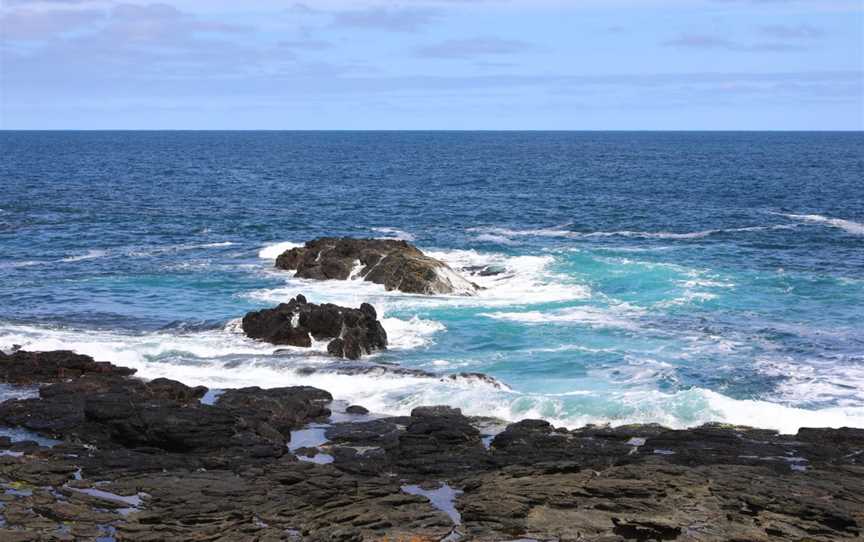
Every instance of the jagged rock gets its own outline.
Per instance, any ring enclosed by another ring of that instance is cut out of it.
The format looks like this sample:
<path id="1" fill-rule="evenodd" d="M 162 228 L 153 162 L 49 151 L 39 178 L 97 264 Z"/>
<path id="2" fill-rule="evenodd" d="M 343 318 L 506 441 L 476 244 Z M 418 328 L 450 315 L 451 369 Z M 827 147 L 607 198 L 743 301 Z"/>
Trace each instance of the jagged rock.
<path id="1" fill-rule="evenodd" d="M 483 277 L 496 276 L 506 273 L 506 268 L 500 265 L 490 264 L 492 265 L 478 266 L 470 266 L 462 269 L 472 275 L 475 275 Z"/>
<path id="2" fill-rule="evenodd" d="M 538 419 L 509 424 L 485 449 L 477 426 L 488 422 L 447 406 L 418 406 L 407 416 L 334 424 L 325 428 L 326 441 L 318 447 L 304 447 L 288 452 L 285 443 L 291 432 L 311 422 L 326 424 L 331 396 L 325 391 L 306 387 L 226 390 L 211 407 L 197 401 L 203 390 L 162 378 L 149 382 L 113 374 L 89 373 L 40 388 L 40 399 L 14 399 L 0 404 L 0 424 L 17 425 L 65 439 L 53 448 L 0 436 L 0 540 L 90 540 L 102 537 L 131 541 L 176 540 L 308 540 L 313 541 L 410 540 L 537 540 L 615 542 L 640 541 L 854 541 L 864 535 L 864 429 L 801 429 L 797 435 L 781 435 L 773 431 L 713 424 L 686 430 L 672 430 L 656 425 L 562 429 Z M 321 454 L 332 454 L 332 465 L 309 462 Z M 450 490 L 428 499 L 415 485 L 428 492 L 444 489 Z"/>
<path id="3" fill-rule="evenodd" d="M 203 387 L 190 388 L 178 382 L 162 378 L 147 382 L 138 379 L 100 373 L 84 375 L 76 379 L 41 387 L 39 399 L 10 400 L 0 404 L 0 424 L 22 427 L 51 437 L 71 439 L 110 448 L 120 447 L 157 453 L 196 454 L 235 449 L 240 453 L 261 457 L 282 455 L 291 430 L 310 422 L 326 418 L 330 413 L 327 405 L 333 400 L 329 393 L 309 387 L 281 388 L 266 390 L 251 388 L 226 391 L 214 405 L 201 404 L 199 399 L 208 391 Z"/>
<path id="4" fill-rule="evenodd" d="M 510 389 L 500 381 L 486 374 L 474 372 L 461 372 L 459 373 L 446 375 L 440 378 L 442 382 L 456 383 L 463 382 L 467 384 L 474 384 L 478 383 L 486 385 L 495 389 L 506 390 Z"/>
<path id="5" fill-rule="evenodd" d="M 27 384 L 57 382 L 87 374 L 116 375 L 127 376 L 135 373 L 135 369 L 116 366 L 108 362 L 96 362 L 92 357 L 68 351 L 31 352 L 17 350 L 10 354 L 6 354 L 0 351 L 0 380 L 10 383 L 19 384 Z"/>
<path id="6" fill-rule="evenodd" d="M 463 278 L 444 262 L 428 256 L 414 246 L 402 240 L 338 238 L 319 238 L 306 243 L 304 247 L 291 248 L 276 258 L 275 266 L 280 269 L 295 270 L 298 278 L 325 280 L 347 280 L 353 276 L 382 285 L 389 291 L 396 290 L 408 293 L 425 294 L 449 294 L 472 295 L 479 289 L 477 285 Z"/>
<path id="7" fill-rule="evenodd" d="M 264 389 L 253 387 L 227 390 L 216 400 L 216 406 L 227 410 L 247 420 L 255 420 L 257 424 L 267 424 L 279 432 L 287 441 L 290 437 L 290 431 L 299 428 L 312 421 L 322 421 L 332 413 L 328 407 L 333 399 L 329 392 L 311 387 L 299 386 L 295 387 Z"/>
<path id="8" fill-rule="evenodd" d="M 299 295 L 287 303 L 283 303 L 274 308 L 250 312 L 245 315 L 242 321 L 242 327 L 245 334 L 251 338 L 262 340 L 275 344 L 303 347 L 311 347 L 313 337 L 316 341 L 331 339 L 327 346 L 328 353 L 334 356 L 355 359 L 378 350 L 386 349 L 387 335 L 377 316 L 375 309 L 367 303 L 362 303 L 359 309 L 346 308 L 331 304 L 309 304 L 304 296 Z"/>

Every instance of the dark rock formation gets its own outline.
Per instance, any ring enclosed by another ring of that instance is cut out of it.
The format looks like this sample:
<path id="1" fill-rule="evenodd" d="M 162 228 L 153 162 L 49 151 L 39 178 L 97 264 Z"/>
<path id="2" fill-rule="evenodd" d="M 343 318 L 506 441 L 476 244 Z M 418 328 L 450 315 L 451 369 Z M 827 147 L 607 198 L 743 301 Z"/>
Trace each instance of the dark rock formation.
<path id="1" fill-rule="evenodd" d="M 286 440 L 290 438 L 290 431 L 302 427 L 312 421 L 322 421 L 328 418 L 331 413 L 328 406 L 333 400 L 332 396 L 326 391 L 310 387 L 295 387 L 263 389 L 256 387 L 227 390 L 217 398 L 216 406 L 229 410 L 234 414 L 243 417 L 248 422 L 254 420 L 259 430 L 264 424 L 278 431 Z"/>
<path id="2" fill-rule="evenodd" d="M 473 275 L 484 277 L 494 276 L 498 276 L 506 273 L 506 268 L 500 265 L 490 264 L 491 265 L 479 266 L 471 266 L 463 268 L 463 271 Z"/>
<path id="3" fill-rule="evenodd" d="M 292 248 L 277 257 L 275 265 L 278 269 L 295 270 L 298 278 L 325 280 L 347 280 L 356 272 L 356 277 L 385 286 L 388 291 L 397 290 L 408 293 L 425 294 L 449 294 L 472 295 L 479 287 L 460 276 L 444 262 L 427 256 L 413 245 L 401 240 L 336 238 L 320 238 L 306 243 L 304 247 Z"/>
<path id="4" fill-rule="evenodd" d="M 487 542 L 508 540 L 624 542 L 631 541 L 855 541 L 864 538 L 864 429 L 801 429 L 797 435 L 780 435 L 773 431 L 711 424 L 689 430 L 671 430 L 655 425 L 561 429 L 537 419 L 510 424 L 494 437 L 483 432 L 490 420 L 467 417 L 458 409 L 444 406 L 417 407 L 409 415 L 328 425 L 331 395 L 310 387 L 226 390 L 211 406 L 199 403 L 205 390 L 162 378 L 148 382 L 119 374 L 86 371 L 40 388 L 40 399 L 15 399 L 0 404 L 0 424 L 21 427 L 64 440 L 53 448 L 0 436 L 0 540 L 244 540 L 273 541 L 455 540 Z M 61 359 L 69 353 L 29 353 L 30 358 Z M 289 450 L 284 443 L 295 436 L 303 444 Z M 93 359 L 82 357 L 80 364 L 88 367 Z"/>
<path id="5" fill-rule="evenodd" d="M 290 438 L 290 431 L 310 422 L 328 418 L 330 412 L 326 405 L 333 399 L 327 392 L 306 387 L 267 389 L 250 388 L 227 391 L 218 398 L 217 406 L 202 404 L 200 400 L 208 390 L 203 387 L 190 388 L 181 383 L 162 378 L 147 382 L 123 376 L 124 370 L 111 373 L 87 373 L 73 379 L 43 386 L 37 398 L 0 402 L 0 424 L 25 428 L 50 437 L 90 443 L 108 449 L 120 447 L 129 449 L 148 450 L 152 453 L 201 454 L 245 455 L 250 452 L 262 456 L 278 457 L 285 453 L 285 444 Z M 83 365 L 94 363 L 91 357 L 81 356 L 78 362 Z M 42 353 L 44 359 L 54 359 L 64 353 Z"/>
<path id="6" fill-rule="evenodd" d="M 369 410 L 364 407 L 360 405 L 349 405 L 344 411 L 349 414 L 360 415 L 364 415 L 369 414 Z"/>
<path id="7" fill-rule="evenodd" d="M 57 382 L 87 374 L 118 375 L 131 375 L 135 373 L 134 369 L 119 367 L 107 362 L 95 362 L 93 358 L 68 351 L 32 352 L 18 350 L 8 355 L 0 351 L 0 381 L 17 384 L 27 384 Z"/>
<path id="8" fill-rule="evenodd" d="M 274 308 L 246 313 L 242 321 L 242 328 L 247 336 L 279 345 L 288 345 L 300 347 L 311 347 L 312 339 L 319 340 L 330 340 L 326 350 L 333 356 L 355 359 L 378 350 L 386 349 L 387 335 L 377 316 L 375 309 L 367 303 L 363 303 L 358 310 L 330 304 L 309 304 L 303 295 L 299 295 L 287 303 L 283 303 Z"/>

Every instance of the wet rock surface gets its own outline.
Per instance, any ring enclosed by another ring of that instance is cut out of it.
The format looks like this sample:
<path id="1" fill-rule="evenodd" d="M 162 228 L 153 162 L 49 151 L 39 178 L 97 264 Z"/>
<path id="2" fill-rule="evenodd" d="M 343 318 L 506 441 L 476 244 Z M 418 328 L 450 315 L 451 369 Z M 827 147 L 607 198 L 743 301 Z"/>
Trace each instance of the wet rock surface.
<path id="1" fill-rule="evenodd" d="M 304 247 L 291 248 L 276 258 L 275 266 L 280 269 L 295 270 L 298 278 L 325 280 L 346 280 L 354 277 L 383 285 L 388 291 L 395 290 L 417 294 L 448 294 L 471 295 L 479 289 L 477 285 L 460 276 L 444 262 L 428 256 L 407 241 L 382 239 L 319 238 L 306 243 Z"/>
<path id="2" fill-rule="evenodd" d="M 32 352 L 18 350 L 10 354 L 0 351 L 0 381 L 13 384 L 39 384 L 59 381 L 87 374 L 112 375 L 119 375 L 126 376 L 134 374 L 136 370 L 123 367 L 119 367 L 107 362 L 95 362 L 93 358 L 68 351 Z"/>
<path id="3" fill-rule="evenodd" d="M 377 316 L 375 308 L 365 302 L 357 309 L 343 307 L 332 304 L 309 304 L 304 296 L 299 295 L 287 303 L 283 303 L 274 308 L 250 312 L 245 315 L 242 321 L 242 328 L 246 336 L 279 345 L 287 345 L 307 348 L 312 346 L 312 338 L 318 341 L 329 340 L 326 351 L 333 356 L 351 359 L 358 359 L 364 355 L 387 348 L 387 335 Z"/>
<path id="4" fill-rule="evenodd" d="M 146 382 L 120 373 L 81 372 L 41 387 L 39 399 L 13 399 L 0 404 L 0 424 L 63 440 L 53 448 L 0 436 L 0 540 L 260 540 L 358 541 L 385 540 L 691 541 L 856 540 L 864 539 L 864 429 L 803 429 L 796 435 L 780 435 L 772 431 L 712 424 L 689 430 L 672 430 L 654 425 L 561 429 L 539 420 L 526 420 L 496 428 L 495 420 L 465 416 L 460 410 L 442 406 L 417 407 L 408 416 L 376 417 L 359 405 L 340 404 L 325 391 L 307 387 L 225 390 L 210 406 L 199 401 L 207 390 L 164 379 Z M 41 354 L 25 353 L 14 361 L 2 357 L 0 364 L 21 363 Z"/>

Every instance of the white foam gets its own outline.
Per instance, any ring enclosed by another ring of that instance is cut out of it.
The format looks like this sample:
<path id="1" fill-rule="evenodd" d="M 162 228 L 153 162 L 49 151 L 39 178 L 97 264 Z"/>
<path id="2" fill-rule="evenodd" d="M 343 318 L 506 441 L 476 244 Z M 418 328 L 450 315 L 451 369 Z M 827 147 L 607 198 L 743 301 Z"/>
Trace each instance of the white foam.
<path id="1" fill-rule="evenodd" d="M 133 248 L 125 251 L 128 256 L 135 257 L 146 257 L 173 252 L 190 251 L 231 246 L 236 243 L 229 241 L 219 242 L 199 244 L 184 244 L 160 246 L 149 246 Z"/>
<path id="2" fill-rule="evenodd" d="M 27 260 L 29 261 L 9 262 L 0 262 L 0 268 L 19 268 L 36 266 L 45 264 L 50 262 L 43 261 Z"/>
<path id="3" fill-rule="evenodd" d="M 507 228 L 495 227 L 478 227 L 470 228 L 466 231 L 471 232 L 486 233 L 500 236 L 509 237 L 531 236 L 534 237 L 569 237 L 577 235 L 577 232 L 573 232 L 568 230 L 562 229 L 570 224 L 565 224 L 551 228 L 544 228 L 516 230 Z"/>
<path id="4" fill-rule="evenodd" d="M 530 324 L 563 323 L 570 323 L 586 325 L 591 327 L 616 328 L 634 330 L 639 328 L 639 324 L 633 319 L 639 313 L 631 309 L 623 311 L 619 308 L 612 307 L 606 308 L 585 306 L 583 307 L 574 307 L 545 312 L 536 311 L 518 312 L 503 312 L 485 313 L 480 315 L 490 318 Z"/>
<path id="5" fill-rule="evenodd" d="M 796 363 L 794 360 L 782 357 L 763 357 L 756 359 L 755 366 L 760 373 L 772 377 L 779 377 L 779 381 L 770 395 L 770 399 L 787 404 L 836 405 L 864 407 L 864 367 L 856 360 L 847 360 L 833 359 L 828 363 L 810 360 L 806 363 Z"/>
<path id="6" fill-rule="evenodd" d="M 266 270 L 271 276 L 285 279 L 285 286 L 254 291 L 245 295 L 252 298 L 270 303 L 286 302 L 301 292 L 312 302 L 329 302 L 345 306 L 358 306 L 363 302 L 370 302 L 380 313 L 420 307 L 459 306 L 471 306 L 492 307 L 579 300 L 591 297 L 591 290 L 585 285 L 577 282 L 571 277 L 550 271 L 556 259 L 552 255 L 532 256 L 510 256 L 498 253 L 487 253 L 470 250 L 458 250 L 446 251 L 424 250 L 429 256 L 442 260 L 461 276 L 456 278 L 448 274 L 451 280 L 464 285 L 466 279 L 478 284 L 482 288 L 472 296 L 460 295 L 434 295 L 408 294 L 397 291 L 386 291 L 383 285 L 358 280 L 350 281 L 331 280 L 327 281 L 297 279 L 291 272 Z M 488 276 L 470 275 L 466 268 L 493 266 L 503 268 L 502 274 Z"/>
<path id="7" fill-rule="evenodd" d="M 397 350 L 412 349 L 429 345 L 434 335 L 446 329 L 444 325 L 436 321 L 422 319 L 414 315 L 412 318 L 406 320 L 397 318 L 381 318 L 381 322 L 388 335 L 388 349 Z"/>
<path id="8" fill-rule="evenodd" d="M 298 243 L 287 241 L 264 246 L 258 253 L 259 258 L 274 260 L 284 252 L 293 248 L 298 248 L 304 246 L 302 243 Z"/>
<path id="9" fill-rule="evenodd" d="M 696 278 L 679 281 L 676 283 L 685 288 L 695 288 L 699 287 L 716 288 L 734 288 L 736 284 L 729 282 L 725 282 L 718 280 L 714 280 L 706 278 Z"/>
<path id="10" fill-rule="evenodd" d="M 667 232 L 663 231 L 653 232 L 627 230 L 611 231 L 577 232 L 560 228 L 562 227 L 518 230 L 494 227 L 480 228 L 471 228 L 467 231 L 476 232 L 483 232 L 508 238 L 524 236 L 535 237 L 553 237 L 574 239 L 581 238 L 604 237 L 626 237 L 630 238 L 678 240 L 699 239 L 722 233 L 746 232 L 782 229 L 789 229 L 793 226 L 785 225 L 770 225 L 766 226 L 753 226 L 734 228 L 704 230 L 693 232 Z"/>
<path id="11" fill-rule="evenodd" d="M 590 401 L 604 401 L 610 405 L 613 416 L 608 412 L 596 412 L 591 414 L 568 412 L 562 397 L 552 396 L 529 396 L 513 401 L 508 405 L 486 406 L 488 415 L 500 417 L 504 419 L 543 418 L 554 424 L 570 428 L 582 427 L 587 424 L 608 424 L 615 426 L 631 424 L 654 423 L 677 429 L 697 426 L 712 422 L 772 429 L 785 433 L 795 433 L 802 427 L 864 427 L 864 407 L 811 410 L 786 406 L 781 404 L 755 400 L 736 400 L 706 389 L 695 388 L 690 390 L 668 394 L 657 391 L 646 391 L 617 393 L 589 392 Z M 474 408 L 463 406 L 463 411 L 473 412 Z"/>
<path id="12" fill-rule="evenodd" d="M 556 347 L 534 348 L 525 350 L 526 353 L 556 353 L 561 352 L 576 351 L 590 353 L 615 353 L 619 351 L 613 348 L 593 348 L 575 344 L 564 344 Z"/>
<path id="13" fill-rule="evenodd" d="M 572 428 L 591 423 L 627 424 L 632 423 L 656 423 L 675 428 L 690 427 L 713 421 L 767 428 L 793 433 L 800 427 L 864 427 L 864 406 L 835 407 L 815 410 L 792 407 L 762 400 L 736 400 L 712 391 L 696 388 L 675 393 L 664 393 L 656 390 L 626 391 L 578 389 L 556 394 L 531 394 L 496 388 L 478 380 L 445 378 L 437 379 L 395 374 L 342 374 L 324 371 L 309 372 L 296 370 L 312 363 L 329 364 L 333 359 L 323 354 L 279 357 L 270 356 L 273 346 L 255 342 L 224 330 L 216 330 L 186 335 L 149 334 L 127 335 L 111 332 L 64 330 L 13 325 L 2 327 L 0 343 L 15 342 L 30 350 L 70 349 L 137 369 L 139 376 L 146 378 L 164 377 L 217 389 L 248 386 L 274 387 L 297 385 L 313 386 L 330 391 L 338 399 L 364 406 L 380 414 L 405 415 L 418 405 L 445 404 L 460 408 L 468 415 L 490 416 L 512 421 L 532 417 L 543 418 L 554 424 Z M 624 377 L 641 379 L 639 366 Z M 238 359 L 237 352 L 247 354 Z M 641 369 L 655 370 L 653 365 Z"/>
<path id="14" fill-rule="evenodd" d="M 384 239 L 395 239 L 407 241 L 415 241 L 415 236 L 410 233 L 404 231 L 399 229 L 388 227 L 375 227 L 370 230 L 380 233 L 385 234 Z"/>
<path id="15" fill-rule="evenodd" d="M 86 260 L 102 258 L 108 255 L 108 251 L 104 250 L 95 250 L 90 250 L 83 254 L 67 257 L 60 260 L 63 262 L 74 262 Z"/>
<path id="16" fill-rule="evenodd" d="M 360 275 L 362 271 L 365 267 L 360 260 L 355 259 L 352 265 L 352 269 L 347 280 L 351 281 L 352 280 L 356 280 L 362 278 Z"/>
<path id="17" fill-rule="evenodd" d="M 828 217 L 816 214 L 805 214 L 807 215 L 778 213 L 788 218 L 807 222 L 824 224 L 841 229 L 853 235 L 864 235 L 864 223 L 860 223 L 849 220 Z"/>
<path id="18" fill-rule="evenodd" d="M 223 242 L 219 242 L 203 244 L 193 245 L 182 245 L 178 248 L 185 249 L 213 248 L 232 246 L 236 243 L 229 241 L 225 241 Z"/>
<path id="19" fill-rule="evenodd" d="M 199 358 L 214 358 L 234 354 L 269 354 L 279 347 L 249 339 L 242 335 L 229 330 L 210 330 L 188 334 L 155 333 L 135 334 L 125 334 L 121 332 L 92 330 L 82 330 L 21 325 L 4 325 L 0 331 L 0 343 L 19 344 L 23 349 L 33 351 L 70 350 L 93 357 L 98 360 L 105 360 L 137 368 L 152 358 L 173 354 L 180 356 L 191 356 Z"/>
<path id="20" fill-rule="evenodd" d="M 505 236 L 501 235 L 497 235 L 490 233 L 485 233 L 474 237 L 474 241 L 481 242 L 487 242 L 500 244 L 507 245 L 515 245 L 518 244 L 511 239 Z"/>
<path id="21" fill-rule="evenodd" d="M 437 267 L 435 272 L 439 280 L 449 285 L 450 288 L 455 295 L 473 295 L 476 293 L 476 289 L 473 284 L 451 269 L 443 267 Z"/>
<path id="22" fill-rule="evenodd" d="M 489 266 L 504 268 L 502 274 L 485 276 L 471 275 L 469 279 L 483 288 L 472 299 L 467 299 L 462 303 L 477 306 L 494 306 L 525 305 L 554 302 L 581 300 L 591 297 L 590 288 L 565 275 L 554 273 L 551 269 L 556 260 L 553 255 L 539 255 L 510 256 L 499 253 L 489 253 L 470 250 L 435 251 L 424 251 L 432 257 L 442 260 L 458 272 L 465 274 L 465 269 Z"/>
<path id="23" fill-rule="evenodd" d="M 707 292 L 691 291 L 687 290 L 681 296 L 668 300 L 656 303 L 652 306 L 659 308 L 667 308 L 677 306 L 694 304 L 698 304 L 713 300 L 719 297 L 717 294 Z"/>
<path id="24" fill-rule="evenodd" d="M 717 413 L 722 421 L 733 424 L 775 429 L 783 433 L 794 433 L 803 427 L 829 427 L 833 428 L 848 427 L 864 428 L 864 407 L 836 407 L 814 410 L 792 407 L 766 401 L 746 400 L 735 400 L 712 391 L 702 390 L 710 404 L 711 410 Z"/>

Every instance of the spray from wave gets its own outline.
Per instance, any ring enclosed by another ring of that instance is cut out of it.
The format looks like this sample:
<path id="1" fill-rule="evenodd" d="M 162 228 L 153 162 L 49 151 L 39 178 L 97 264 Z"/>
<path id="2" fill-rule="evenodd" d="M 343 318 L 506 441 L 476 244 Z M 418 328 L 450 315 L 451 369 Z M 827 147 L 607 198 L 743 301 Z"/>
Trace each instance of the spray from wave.
<path id="1" fill-rule="evenodd" d="M 828 217 L 816 214 L 795 214 L 775 213 L 788 218 L 809 223 L 822 224 L 841 229 L 853 235 L 864 235 L 864 223 L 860 223 L 849 220 Z"/>
<path id="2" fill-rule="evenodd" d="M 274 260 L 284 252 L 293 248 L 298 248 L 303 246 L 303 244 L 289 241 L 285 241 L 265 246 L 258 253 L 259 258 Z"/>

